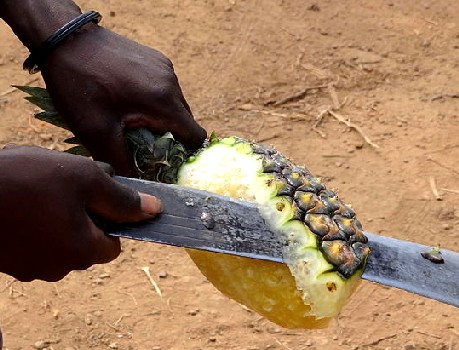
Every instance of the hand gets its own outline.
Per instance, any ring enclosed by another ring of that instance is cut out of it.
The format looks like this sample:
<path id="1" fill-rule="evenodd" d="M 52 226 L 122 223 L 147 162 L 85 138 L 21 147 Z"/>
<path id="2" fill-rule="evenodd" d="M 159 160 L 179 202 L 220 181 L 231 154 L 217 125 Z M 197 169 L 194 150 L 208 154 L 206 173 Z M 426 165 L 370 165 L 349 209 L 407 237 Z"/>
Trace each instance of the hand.
<path id="1" fill-rule="evenodd" d="M 67 39 L 46 58 L 42 68 L 42 73 L 48 89 L 59 112 L 79 139 L 88 149 L 95 159 L 106 162 L 114 166 L 118 174 L 128 175 L 132 174 L 133 166 L 124 135 L 124 128 L 146 127 L 159 135 L 169 130 L 180 141 L 190 148 L 199 148 L 206 136 L 206 132 L 197 124 L 183 95 L 170 60 L 156 50 L 143 46 L 96 25 L 88 24 L 82 31 Z"/>
<path id="2" fill-rule="evenodd" d="M 60 280 L 72 270 L 83 270 L 94 264 L 110 262 L 120 254 L 120 244 L 119 239 L 109 237 L 91 221 L 90 215 L 94 214 L 113 222 L 134 222 L 154 217 L 161 209 L 161 203 L 154 197 L 141 194 L 117 183 L 98 167 L 96 163 L 84 157 L 33 147 L 22 147 L 14 146 L 0 151 L 0 271 L 8 274 L 22 281 L 37 279 L 52 281 Z"/>

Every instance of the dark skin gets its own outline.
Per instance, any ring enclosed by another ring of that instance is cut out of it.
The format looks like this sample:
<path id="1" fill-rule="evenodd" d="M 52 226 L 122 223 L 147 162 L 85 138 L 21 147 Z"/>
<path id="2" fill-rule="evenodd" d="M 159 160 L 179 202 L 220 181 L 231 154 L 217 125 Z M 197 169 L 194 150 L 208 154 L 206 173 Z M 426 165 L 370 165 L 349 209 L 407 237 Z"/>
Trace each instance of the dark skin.
<path id="1" fill-rule="evenodd" d="M 113 222 L 134 222 L 152 218 L 161 210 L 160 202 L 142 195 L 144 203 L 138 194 L 126 187 L 120 186 L 95 162 L 87 158 L 30 146 L 7 146 L 0 154 L 0 161 L 3 170 L 0 174 L 0 198 L 15 198 L 11 201 L 0 200 L 0 213 L 8 212 L 9 215 L 2 215 L 2 254 L 0 254 L 0 264 L 2 271 L 22 281 L 37 279 L 48 281 L 58 281 L 73 270 L 83 270 L 95 263 L 106 263 L 117 257 L 120 252 L 120 240 L 106 237 L 103 231 L 96 226 L 89 216 L 95 214 Z M 17 253 L 28 264 L 18 263 Z"/>
<path id="2" fill-rule="evenodd" d="M 0 271 L 24 281 L 39 279 L 56 282 L 72 270 L 86 268 L 94 264 L 107 262 L 117 257 L 120 251 L 119 240 L 108 237 L 91 222 L 90 216 L 95 213 L 108 220 L 119 222 L 132 222 L 152 217 L 161 211 L 160 202 L 154 197 L 140 194 L 116 183 L 89 159 L 31 147 L 0 149 Z M 133 175 L 133 166 L 124 136 L 126 127 L 146 127 L 156 133 L 170 131 L 189 148 L 199 147 L 207 134 L 196 122 L 184 97 L 170 61 L 158 51 L 141 45 L 94 24 L 89 24 L 67 39 L 48 55 L 41 67 L 43 78 L 57 108 L 75 134 L 90 151 L 96 160 L 110 163 L 120 175 Z M 80 9 L 70 0 L 0 0 L 0 15 L 28 49 L 34 49 L 56 30 L 81 13 Z"/>

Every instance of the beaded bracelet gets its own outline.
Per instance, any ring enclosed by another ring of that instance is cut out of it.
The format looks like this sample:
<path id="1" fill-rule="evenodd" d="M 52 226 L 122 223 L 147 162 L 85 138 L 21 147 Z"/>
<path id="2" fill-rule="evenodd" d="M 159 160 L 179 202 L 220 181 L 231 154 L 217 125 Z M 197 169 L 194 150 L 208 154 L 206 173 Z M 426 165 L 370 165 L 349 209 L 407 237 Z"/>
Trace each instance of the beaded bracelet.
<path id="1" fill-rule="evenodd" d="M 56 48 L 57 45 L 73 33 L 90 22 L 98 24 L 103 17 L 97 11 L 90 11 L 80 15 L 63 26 L 59 29 L 47 39 L 38 47 L 36 49 L 32 50 L 28 58 L 23 62 L 23 69 L 28 70 L 31 75 L 40 71 L 40 66 L 47 54 L 51 51 Z"/>

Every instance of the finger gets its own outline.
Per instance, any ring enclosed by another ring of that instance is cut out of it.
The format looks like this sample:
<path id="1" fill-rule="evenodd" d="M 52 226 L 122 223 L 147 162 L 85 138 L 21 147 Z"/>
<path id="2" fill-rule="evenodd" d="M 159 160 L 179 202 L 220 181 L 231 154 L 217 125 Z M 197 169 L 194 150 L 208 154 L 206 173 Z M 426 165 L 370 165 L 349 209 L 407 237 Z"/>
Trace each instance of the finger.
<path id="1" fill-rule="evenodd" d="M 88 259 L 79 266 L 77 266 L 73 269 L 84 270 L 88 268 L 94 264 L 100 264 L 107 263 L 117 258 L 121 251 L 121 246 L 119 238 L 115 237 L 110 237 L 106 235 L 103 231 L 93 224 L 88 216 L 88 226 L 87 231 L 90 232 L 91 241 L 88 247 Z"/>
<path id="2" fill-rule="evenodd" d="M 176 115 L 180 116 L 175 123 L 171 123 L 171 132 L 175 135 L 176 139 L 182 143 L 190 149 L 196 149 L 201 147 L 204 141 L 207 136 L 206 130 L 199 125 L 194 118 L 191 113 L 186 107 L 183 103 L 178 103 L 176 110 L 172 116 Z"/>
<path id="3" fill-rule="evenodd" d="M 110 164 L 115 170 L 117 174 L 125 176 L 131 176 L 136 175 L 134 168 L 133 161 L 123 130 L 122 125 L 113 122 L 108 125 L 105 121 L 115 119 L 108 117 L 104 118 L 101 114 L 98 117 L 94 116 L 94 122 L 89 126 L 78 126 L 74 131 L 77 137 L 81 140 L 83 144 L 89 151 L 95 160 L 104 162 Z M 96 122 L 99 120 L 103 122 L 100 123 Z"/>
<path id="4" fill-rule="evenodd" d="M 124 121 L 125 127 L 134 128 L 144 127 L 156 134 L 162 134 L 166 132 L 171 132 L 177 140 L 184 144 L 189 149 L 196 149 L 201 147 L 207 135 L 206 131 L 196 122 L 190 113 L 181 102 L 176 102 L 165 105 L 152 105 L 150 102 L 150 107 L 148 111 L 128 115 L 124 117 Z"/>
<path id="5" fill-rule="evenodd" d="M 156 197 L 145 194 L 142 194 L 124 185 L 118 183 L 100 170 L 96 168 L 97 172 L 99 173 L 97 177 L 93 177 L 86 185 L 88 187 L 86 191 L 86 207 L 88 211 L 96 214 L 112 222 L 134 222 L 152 218 L 162 211 L 162 204 Z"/>
<path id="6" fill-rule="evenodd" d="M 115 171 L 113 167 L 109 164 L 101 161 L 95 161 L 96 165 L 105 173 L 111 177 L 115 175 Z"/>

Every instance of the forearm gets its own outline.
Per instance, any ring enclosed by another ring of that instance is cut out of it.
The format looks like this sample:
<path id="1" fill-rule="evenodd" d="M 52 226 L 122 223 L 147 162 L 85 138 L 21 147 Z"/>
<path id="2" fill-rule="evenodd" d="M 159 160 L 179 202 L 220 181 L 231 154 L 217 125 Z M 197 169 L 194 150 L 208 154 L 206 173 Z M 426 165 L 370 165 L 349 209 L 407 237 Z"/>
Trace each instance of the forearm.
<path id="1" fill-rule="evenodd" d="M 0 16 L 12 29 L 25 46 L 30 49 L 37 48 L 42 42 L 63 25 L 77 16 L 81 13 L 80 9 L 72 0 L 0 0 Z"/>

